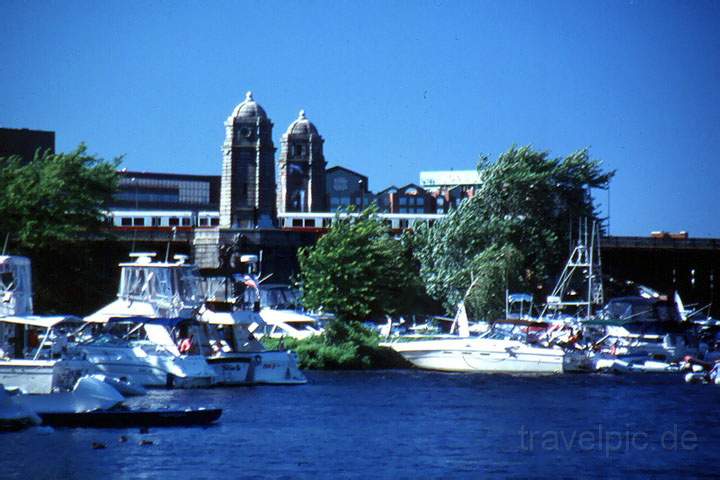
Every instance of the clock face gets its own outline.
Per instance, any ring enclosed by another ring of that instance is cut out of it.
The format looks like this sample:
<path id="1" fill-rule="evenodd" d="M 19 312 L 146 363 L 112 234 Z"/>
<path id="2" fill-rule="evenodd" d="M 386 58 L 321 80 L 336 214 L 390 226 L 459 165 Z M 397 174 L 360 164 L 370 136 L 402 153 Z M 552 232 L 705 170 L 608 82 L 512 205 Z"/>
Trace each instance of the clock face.
<path id="1" fill-rule="evenodd" d="M 252 129 L 248 127 L 242 127 L 239 132 L 240 136 L 241 136 L 247 139 L 251 139 L 253 135 Z"/>

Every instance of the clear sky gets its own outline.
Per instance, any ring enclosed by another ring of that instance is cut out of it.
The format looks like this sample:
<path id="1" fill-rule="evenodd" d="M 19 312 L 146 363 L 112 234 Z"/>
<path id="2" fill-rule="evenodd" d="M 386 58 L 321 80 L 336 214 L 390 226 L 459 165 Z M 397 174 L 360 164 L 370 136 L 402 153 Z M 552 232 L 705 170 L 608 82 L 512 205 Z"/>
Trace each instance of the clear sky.
<path id="1" fill-rule="evenodd" d="M 56 130 L 57 150 L 66 151 L 86 141 L 91 151 L 107 158 L 125 154 L 124 166 L 131 170 L 220 174 L 224 121 L 249 89 L 274 122 L 275 144 L 302 107 L 325 138 L 325 154 L 330 166 L 340 164 L 369 176 L 371 190 L 418 181 L 420 170 L 471 169 L 483 152 L 493 158 L 513 144 L 530 144 L 559 156 L 587 146 L 610 169 L 619 170 L 611 190 L 611 234 L 646 235 L 652 230 L 688 230 L 692 236 L 720 236 L 720 2 L 716 1 L 404 1 L 204 2 L 148 1 L 0 1 L 0 127 Z M 607 194 L 599 191 L 596 198 L 605 205 Z"/>

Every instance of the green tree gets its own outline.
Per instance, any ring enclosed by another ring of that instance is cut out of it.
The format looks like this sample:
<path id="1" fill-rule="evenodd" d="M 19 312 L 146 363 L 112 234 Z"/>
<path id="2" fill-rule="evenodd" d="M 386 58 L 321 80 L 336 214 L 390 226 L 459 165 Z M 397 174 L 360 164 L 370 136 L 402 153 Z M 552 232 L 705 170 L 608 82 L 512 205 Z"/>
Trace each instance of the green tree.
<path id="1" fill-rule="evenodd" d="M 431 297 L 443 302 L 447 310 L 453 311 L 474 275 L 483 276 L 467 301 L 478 318 L 493 319 L 502 314 L 505 288 L 537 291 L 538 287 L 545 287 L 563 265 L 574 226 L 580 218 L 598 219 L 598 211 L 592 200 L 591 188 L 606 188 L 615 172 L 604 172 L 599 161 L 590 158 L 588 150 L 581 150 L 563 158 L 551 158 L 548 152 L 540 152 L 528 147 L 511 147 L 493 163 L 482 157 L 478 167 L 482 184 L 472 198 L 464 201 L 444 219 L 430 227 L 420 228 L 416 235 L 415 255 L 420 264 L 421 276 Z"/>
<path id="2" fill-rule="evenodd" d="M 304 305 L 309 308 L 331 311 L 342 321 L 362 321 L 388 314 L 395 315 L 409 310 L 421 287 L 412 256 L 408 250 L 408 240 L 399 241 L 392 236 L 389 229 L 376 214 L 376 207 L 370 207 L 355 217 L 338 215 L 328 232 L 320 238 L 314 246 L 301 249 L 299 253 L 300 272 L 299 277 Z"/>
<path id="3" fill-rule="evenodd" d="M 19 156 L 0 157 L 0 232 L 11 235 L 21 248 L 42 248 L 57 242 L 76 241 L 80 235 L 99 231 L 104 219 L 103 208 L 117 187 L 117 168 L 120 158 L 107 162 L 87 153 L 87 148 L 82 143 L 78 148 L 67 154 L 38 150 L 31 162 L 23 163 Z"/>

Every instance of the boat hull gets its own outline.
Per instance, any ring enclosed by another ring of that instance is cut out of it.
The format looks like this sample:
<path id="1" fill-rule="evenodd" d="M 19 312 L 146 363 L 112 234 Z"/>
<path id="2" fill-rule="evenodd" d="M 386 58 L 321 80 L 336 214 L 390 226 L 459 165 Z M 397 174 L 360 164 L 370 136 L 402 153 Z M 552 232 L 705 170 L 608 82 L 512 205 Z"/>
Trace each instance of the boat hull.
<path id="1" fill-rule="evenodd" d="M 563 373 L 564 353 L 560 348 L 536 347 L 510 340 L 466 339 L 433 340 L 390 344 L 391 347 L 418 368 L 450 372 L 507 373 L 539 373 L 546 374 Z"/>
<path id="2" fill-rule="evenodd" d="M 209 424 L 218 420 L 222 413 L 222 409 L 197 409 L 195 410 L 147 410 L 131 411 L 125 410 L 72 413 L 52 413 L 40 414 L 43 424 L 54 427 L 83 428 L 122 428 L 155 427 L 188 426 Z"/>
<path id="3" fill-rule="evenodd" d="M 95 370 L 92 364 L 83 360 L 5 360 L 0 362 L 0 384 L 10 388 L 17 388 L 28 394 L 43 394 L 58 390 L 69 390 L 80 377 L 91 373 Z"/>
<path id="4" fill-rule="evenodd" d="M 85 347 L 81 350 L 88 360 L 95 365 L 100 372 L 111 377 L 126 380 L 131 383 L 151 388 L 202 388 L 211 386 L 215 381 L 213 372 L 201 356 L 177 357 L 169 354 L 163 355 L 150 355 L 137 349 L 120 347 L 114 348 L 101 348 Z"/>
<path id="5" fill-rule="evenodd" d="M 253 385 L 257 384 L 274 385 L 294 385 L 307 383 L 307 379 L 298 368 L 294 355 L 290 352 L 280 351 L 264 351 L 260 352 L 243 352 L 229 353 L 218 356 L 211 357 L 207 359 L 211 367 L 215 369 L 217 383 L 221 385 Z"/>

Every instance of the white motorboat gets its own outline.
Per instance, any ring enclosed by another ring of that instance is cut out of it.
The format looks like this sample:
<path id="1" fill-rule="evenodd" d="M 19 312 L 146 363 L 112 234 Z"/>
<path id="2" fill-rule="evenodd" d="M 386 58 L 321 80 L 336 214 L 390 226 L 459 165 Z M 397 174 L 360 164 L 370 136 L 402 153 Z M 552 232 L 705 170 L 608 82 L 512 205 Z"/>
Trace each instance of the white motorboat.
<path id="1" fill-rule="evenodd" d="M 394 342 L 386 345 L 399 353 L 407 360 L 419 368 L 451 372 L 519 373 L 560 373 L 564 372 L 565 351 L 558 347 L 551 347 L 529 344 L 508 332 L 493 329 L 478 337 L 460 337 L 452 339 L 447 338 L 404 342 Z"/>
<path id="2" fill-rule="evenodd" d="M 549 346 L 529 342 L 527 334 L 528 328 L 535 326 L 548 326 L 539 322 L 520 320 L 507 320 L 506 323 L 493 325 L 489 330 L 478 336 L 470 336 L 466 311 L 462 301 L 459 306 L 455 321 L 458 327 L 458 336 L 454 338 L 442 338 L 413 341 L 397 341 L 381 344 L 393 349 L 418 368 L 450 372 L 517 373 L 563 373 L 566 360 L 566 352 L 558 346 Z"/>
<path id="3" fill-rule="evenodd" d="M 298 368 L 296 355 L 292 352 L 281 350 L 269 351 L 252 334 L 262 322 L 260 315 L 252 311 L 217 312 L 208 309 L 202 312 L 201 320 L 206 323 L 206 333 L 211 349 L 207 357 L 208 363 L 215 368 L 219 383 L 227 385 L 248 385 L 252 384 L 283 385 L 305 384 L 308 380 Z"/>
<path id="4" fill-rule="evenodd" d="M 32 394 L 48 393 L 71 388 L 80 377 L 93 372 L 94 368 L 90 363 L 78 358 L 61 358 L 65 352 L 58 350 L 46 356 L 44 348 L 50 346 L 49 340 L 54 327 L 77 318 L 70 316 L 33 316 L 31 265 L 29 258 L 16 256 L 0 256 L 0 384 Z"/>
<path id="5" fill-rule="evenodd" d="M 264 328 L 262 332 L 256 332 L 257 337 L 266 336 L 270 338 L 284 338 L 305 339 L 322 333 L 323 329 L 318 319 L 301 310 L 300 305 L 300 295 L 298 291 L 285 284 L 276 284 L 260 283 L 257 289 L 245 289 L 245 304 L 252 304 L 255 300 L 254 296 L 258 294 L 261 307 L 260 314 L 264 323 Z"/>
<path id="6" fill-rule="evenodd" d="M 121 278 L 117 300 L 85 318 L 86 322 L 105 325 L 105 334 L 78 345 L 77 349 L 103 373 L 149 387 L 205 387 L 215 383 L 215 370 L 209 366 L 203 355 L 195 350 L 180 351 L 179 345 L 183 339 L 176 338 L 174 330 L 181 322 L 193 320 L 204 299 L 199 276 L 195 267 L 185 264 L 185 256 L 175 256 L 173 262 L 153 262 L 154 253 L 131 254 L 135 262 L 121 263 Z"/>
<path id="7" fill-rule="evenodd" d="M 215 382 L 215 373 L 208 365 L 203 356 L 193 352 L 181 353 L 173 336 L 172 329 L 184 320 L 140 317 L 112 318 L 105 326 L 105 332 L 92 337 L 75 345 L 73 349 L 93 364 L 104 374 L 132 384 L 148 387 L 187 388 L 207 387 Z M 111 332 L 128 332 L 115 334 Z"/>
<path id="8" fill-rule="evenodd" d="M 285 385 L 303 384 L 308 381 L 298 367 L 296 354 L 282 349 L 269 351 L 258 339 L 265 331 L 277 331 L 278 323 L 266 324 L 264 318 L 274 320 L 294 318 L 298 319 L 301 315 L 288 312 L 280 313 L 276 310 L 260 308 L 261 298 L 259 287 L 261 283 L 257 274 L 258 257 L 254 255 L 241 255 L 239 264 L 245 269 L 245 273 L 220 277 L 209 277 L 205 279 L 207 287 L 206 304 L 199 319 L 206 324 L 205 334 L 210 344 L 211 349 L 208 353 L 207 360 L 216 369 L 220 383 L 233 385 L 262 384 Z M 315 320 L 303 315 L 302 321 Z"/>

